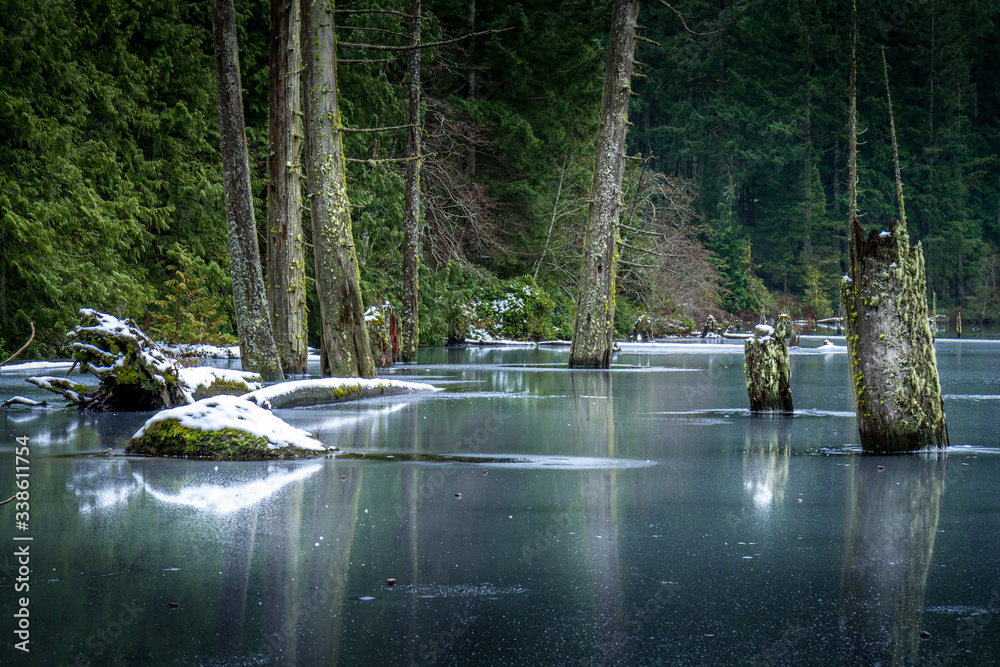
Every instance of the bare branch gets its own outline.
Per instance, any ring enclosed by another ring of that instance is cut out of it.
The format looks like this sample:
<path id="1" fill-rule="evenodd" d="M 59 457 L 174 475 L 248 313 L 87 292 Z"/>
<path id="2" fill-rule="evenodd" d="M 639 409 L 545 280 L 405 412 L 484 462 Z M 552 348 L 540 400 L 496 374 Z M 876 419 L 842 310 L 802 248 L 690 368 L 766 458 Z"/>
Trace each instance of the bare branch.
<path id="1" fill-rule="evenodd" d="M 390 126 L 370 128 L 355 128 L 341 127 L 340 131 L 344 133 L 362 134 L 365 133 L 373 133 L 403 129 L 407 129 L 416 125 L 414 124 L 405 124 L 407 125 Z"/>
<path id="2" fill-rule="evenodd" d="M 354 15 L 375 14 L 393 15 L 405 18 L 414 18 L 414 17 L 399 11 L 376 9 L 339 9 L 333 9 L 336 14 Z"/>
<path id="3" fill-rule="evenodd" d="M 31 333 L 29 338 L 27 342 L 19 349 L 5 360 L 2 362 L 0 362 L 0 366 L 2 366 L 14 359 L 22 352 L 28 347 L 33 340 L 35 336 L 35 327 L 32 321 L 30 324 L 31 329 Z"/>
<path id="4" fill-rule="evenodd" d="M 514 27 L 470 33 L 448 40 L 436 42 L 399 46 L 387 45 L 367 44 L 344 42 L 338 40 L 337 45 L 349 48 L 365 49 L 382 51 L 403 52 L 420 49 L 436 47 L 452 44 L 471 38 L 481 36 L 501 33 L 514 29 Z"/>
<path id="5" fill-rule="evenodd" d="M 669 4 L 664 0 L 660 0 L 662 4 L 672 11 L 680 20 L 682 25 L 687 32 L 695 36 L 707 36 L 726 31 L 725 29 L 721 29 L 710 32 L 702 33 L 691 30 L 686 23 L 684 15 Z"/>
<path id="6" fill-rule="evenodd" d="M 394 163 L 407 162 L 428 157 L 426 154 L 421 156 L 412 157 L 392 158 L 366 159 L 351 158 L 345 157 L 344 160 L 349 163 L 355 163 L 373 166 L 380 163 Z"/>
<path id="7" fill-rule="evenodd" d="M 637 34 L 635 36 L 635 40 L 647 43 L 662 48 L 662 44 L 653 40 Z"/>
<path id="8" fill-rule="evenodd" d="M 377 59 L 343 59 L 337 58 L 337 65 L 346 64 L 367 64 L 374 63 L 391 62 L 394 60 L 391 58 Z"/>

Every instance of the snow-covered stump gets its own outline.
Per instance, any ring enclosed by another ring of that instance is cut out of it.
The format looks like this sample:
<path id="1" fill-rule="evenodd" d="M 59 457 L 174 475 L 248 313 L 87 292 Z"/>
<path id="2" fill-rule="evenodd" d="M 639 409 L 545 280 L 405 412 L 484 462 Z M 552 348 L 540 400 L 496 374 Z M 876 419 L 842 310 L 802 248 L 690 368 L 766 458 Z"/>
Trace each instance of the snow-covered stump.
<path id="1" fill-rule="evenodd" d="M 719 325 L 715 317 L 711 314 L 709 314 L 702 329 L 701 336 L 702 338 L 706 338 L 711 334 L 718 334 Z"/>
<path id="2" fill-rule="evenodd" d="M 386 302 L 379 306 L 372 306 L 365 313 L 365 321 L 368 328 L 372 356 L 376 366 L 382 368 L 392 367 L 395 361 L 401 360 L 400 318 L 396 309 L 390 303 Z"/>
<path id="3" fill-rule="evenodd" d="M 121 320 L 113 316 L 85 308 L 79 311 L 82 322 L 66 335 L 68 347 L 83 372 L 88 372 L 100 379 L 100 384 L 96 389 L 68 381 L 64 378 L 44 377 L 27 378 L 28 382 L 62 395 L 79 408 L 100 411 L 146 411 L 188 403 L 174 360 L 164 354 L 157 344 L 147 337 L 131 319 Z"/>
<path id="4" fill-rule="evenodd" d="M 765 324 L 758 324 L 755 328 L 753 337 L 745 340 L 745 363 L 746 385 L 750 401 L 750 412 L 793 412 L 793 404 L 790 389 L 790 367 L 788 349 L 783 338 L 775 334 L 775 329 Z"/>
<path id="5" fill-rule="evenodd" d="M 799 337 L 793 322 L 788 314 L 783 313 L 779 315 L 778 323 L 775 328 L 776 336 L 782 340 L 787 340 L 788 347 L 797 347 L 799 344 Z"/>
<path id="6" fill-rule="evenodd" d="M 242 398 L 221 395 L 191 404 L 161 411 L 148 420 L 141 429 L 134 434 L 126 449 L 126 454 L 172 457 L 204 458 L 219 460 L 251 460 L 313 457 L 327 453 L 327 448 L 306 431 L 293 427 L 262 408 Z"/>
<path id="7" fill-rule="evenodd" d="M 859 432 L 863 451 L 875 453 L 895 453 L 948 445 L 948 435 L 933 344 L 928 322 L 924 261 L 921 244 L 911 247 L 905 226 L 894 220 L 889 232 L 872 232 L 866 237 L 856 218 L 851 224 L 851 274 L 844 277 L 841 288 L 845 311 L 846 335 Z"/>

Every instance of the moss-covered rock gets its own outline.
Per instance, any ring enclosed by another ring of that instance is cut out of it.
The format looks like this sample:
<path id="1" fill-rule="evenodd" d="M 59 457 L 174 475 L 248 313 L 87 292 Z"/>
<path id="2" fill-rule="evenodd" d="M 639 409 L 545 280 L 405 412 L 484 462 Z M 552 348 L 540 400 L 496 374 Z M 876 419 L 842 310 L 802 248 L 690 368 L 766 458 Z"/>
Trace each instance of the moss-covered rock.
<path id="1" fill-rule="evenodd" d="M 177 420 L 167 420 L 153 424 L 141 436 L 132 438 L 125 453 L 152 456 L 199 458 L 219 460 L 254 460 L 313 457 L 324 452 L 293 447 L 272 448 L 267 438 L 234 429 L 224 429 L 217 431 L 207 432 L 182 426 Z"/>
<path id="2" fill-rule="evenodd" d="M 241 398 L 221 395 L 199 401 L 193 404 L 163 411 L 153 417 L 133 436 L 126 449 L 126 453 L 155 456 L 202 458 L 224 460 L 251 460 L 312 457 L 324 454 L 328 449 L 306 432 L 291 426 L 264 409 Z"/>

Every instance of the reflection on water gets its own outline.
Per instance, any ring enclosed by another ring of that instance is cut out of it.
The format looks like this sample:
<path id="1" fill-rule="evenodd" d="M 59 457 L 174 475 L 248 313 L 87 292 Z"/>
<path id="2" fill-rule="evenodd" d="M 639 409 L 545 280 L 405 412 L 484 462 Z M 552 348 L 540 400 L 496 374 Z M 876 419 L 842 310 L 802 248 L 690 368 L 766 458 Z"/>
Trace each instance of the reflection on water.
<path id="1" fill-rule="evenodd" d="M 747 420 L 743 466 L 745 487 L 758 510 L 766 512 L 774 505 L 782 504 L 789 473 L 791 430 L 792 417 L 785 415 L 754 415 Z"/>
<path id="2" fill-rule="evenodd" d="M 1000 470 L 992 396 L 1000 394 L 1000 344 L 941 348 L 938 355 L 953 441 L 948 461 L 917 457 L 867 458 L 851 454 L 856 437 L 844 354 L 798 354 L 792 358 L 797 405 L 794 417 L 752 418 L 747 411 L 743 368 L 738 355 L 629 350 L 611 372 L 566 369 L 564 350 L 421 350 L 421 364 L 400 365 L 395 376 L 450 381 L 445 392 L 279 412 L 282 418 L 343 449 L 343 457 L 297 462 L 217 462 L 92 456 L 108 447 L 120 448 L 149 415 L 90 415 L 58 410 L 0 412 L 4 432 L 31 438 L 33 651 L 17 664 L 208 665 L 551 665 L 907 664 L 948 656 L 948 664 L 969 664 L 1000 651 L 994 610 L 1000 519 L 996 483 Z M 114 626 L 124 604 L 140 609 L 125 633 Z M 13 584 L 0 555 L 0 589 L 13 596 Z M 0 465 L 0 489 L 13 486 L 12 465 Z M 0 393 L 24 393 L 3 375 Z M 961 634 L 970 615 L 978 623 L 975 635 Z M 0 457 L 14 456 L 10 440 L 0 442 Z M 944 495 L 944 465 L 953 469 Z"/>
<path id="3" fill-rule="evenodd" d="M 923 607 L 928 573 L 932 560 L 947 467 L 947 454 L 931 454 L 917 457 L 863 457 L 855 468 L 848 491 L 849 519 L 844 555 L 840 596 L 840 624 L 845 650 L 845 665 L 913 665 L 918 655 Z"/>

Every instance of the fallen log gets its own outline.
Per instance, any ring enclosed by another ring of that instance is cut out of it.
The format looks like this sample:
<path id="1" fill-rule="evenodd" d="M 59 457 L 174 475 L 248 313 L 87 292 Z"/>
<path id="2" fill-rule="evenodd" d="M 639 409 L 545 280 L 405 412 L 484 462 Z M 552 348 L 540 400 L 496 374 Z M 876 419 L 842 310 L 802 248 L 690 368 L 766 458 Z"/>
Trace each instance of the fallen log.
<path id="1" fill-rule="evenodd" d="M 437 391 L 437 388 L 429 384 L 379 378 L 372 379 L 356 378 L 322 378 L 324 379 L 304 380 L 278 383 L 243 395 L 242 398 L 262 407 L 272 409 L 303 407 L 322 405 L 357 399 L 422 392 Z"/>

